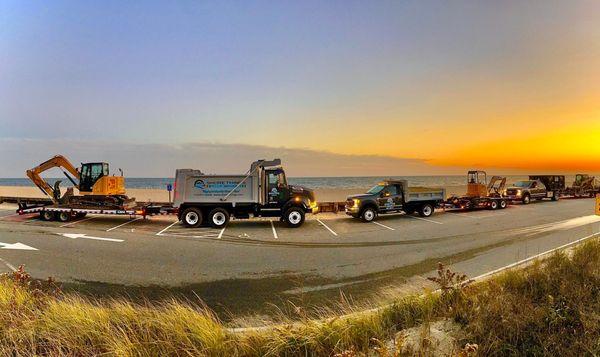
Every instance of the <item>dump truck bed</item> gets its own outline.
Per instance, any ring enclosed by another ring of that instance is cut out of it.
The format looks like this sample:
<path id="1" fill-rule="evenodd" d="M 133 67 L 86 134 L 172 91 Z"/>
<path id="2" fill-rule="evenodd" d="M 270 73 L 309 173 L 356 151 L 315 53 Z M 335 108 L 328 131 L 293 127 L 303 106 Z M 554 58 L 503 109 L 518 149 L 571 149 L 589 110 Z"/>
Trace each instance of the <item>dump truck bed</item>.
<path id="1" fill-rule="evenodd" d="M 446 192 L 445 188 L 439 188 L 417 187 L 407 187 L 406 191 L 407 193 L 405 197 L 406 202 L 431 201 L 441 201 L 445 200 Z"/>
<path id="2" fill-rule="evenodd" d="M 183 203 L 216 203 L 225 201 L 235 203 L 259 203 L 258 184 L 259 179 L 258 175 L 209 175 L 203 174 L 198 170 L 182 169 L 176 171 L 176 183 L 174 201 L 174 206 L 178 206 Z"/>

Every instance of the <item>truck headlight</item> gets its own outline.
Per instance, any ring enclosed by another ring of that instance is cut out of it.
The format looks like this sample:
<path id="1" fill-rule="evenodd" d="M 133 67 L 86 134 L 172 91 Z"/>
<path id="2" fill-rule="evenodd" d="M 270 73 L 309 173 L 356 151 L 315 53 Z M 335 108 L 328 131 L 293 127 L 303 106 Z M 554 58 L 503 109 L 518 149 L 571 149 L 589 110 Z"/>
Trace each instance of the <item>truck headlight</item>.
<path id="1" fill-rule="evenodd" d="M 360 199 L 353 199 L 353 203 L 354 201 L 353 207 L 358 207 L 360 204 Z"/>
<path id="2" fill-rule="evenodd" d="M 517 196 L 521 196 L 522 194 L 522 190 L 517 190 L 516 194 Z"/>

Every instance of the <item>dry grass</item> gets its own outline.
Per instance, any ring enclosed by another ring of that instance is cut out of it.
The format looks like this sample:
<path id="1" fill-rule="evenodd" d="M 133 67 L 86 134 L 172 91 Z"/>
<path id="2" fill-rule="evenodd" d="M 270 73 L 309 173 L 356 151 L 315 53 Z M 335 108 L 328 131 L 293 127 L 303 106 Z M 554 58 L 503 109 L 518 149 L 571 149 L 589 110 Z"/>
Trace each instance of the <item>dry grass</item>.
<path id="1" fill-rule="evenodd" d="M 225 327 L 210 310 L 178 301 L 152 305 L 140 305 L 124 300 L 94 301 L 74 295 L 60 293 L 53 282 L 34 285 L 24 271 L 0 277 L 0 354 L 10 356 L 49 355 L 73 356 L 94 355 L 143 356 L 186 355 L 239 356 L 360 355 L 369 352 L 390 356 L 397 354 L 384 346 L 394 337 L 397 331 L 446 318 L 459 324 L 464 332 L 457 349 L 471 355 L 594 355 L 600 353 L 600 243 L 592 242 L 576 249 L 571 257 L 559 253 L 524 270 L 506 273 L 484 283 L 465 286 L 465 279 L 441 267 L 440 274 L 435 280 L 442 288 L 442 294 L 430 294 L 423 297 L 410 296 L 399 299 L 395 304 L 375 311 L 339 317 L 340 311 L 324 310 L 322 320 L 302 319 L 269 329 L 240 333 L 235 333 Z M 353 310 L 345 305 L 344 312 Z"/>

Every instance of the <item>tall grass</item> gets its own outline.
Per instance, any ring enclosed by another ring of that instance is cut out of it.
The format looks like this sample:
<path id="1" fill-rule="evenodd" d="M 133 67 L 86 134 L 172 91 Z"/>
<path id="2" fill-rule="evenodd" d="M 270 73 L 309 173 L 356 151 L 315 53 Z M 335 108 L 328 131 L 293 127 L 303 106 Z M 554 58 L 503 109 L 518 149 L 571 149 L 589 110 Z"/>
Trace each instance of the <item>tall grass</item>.
<path id="1" fill-rule="evenodd" d="M 593 242 L 576 249 L 572 255 L 557 254 L 526 269 L 505 273 L 488 281 L 463 287 L 464 277 L 454 275 L 443 269 L 436 282 L 442 287 L 442 293 L 399 298 L 394 304 L 380 309 L 341 316 L 338 311 L 322 310 L 323 319 L 315 320 L 306 318 L 265 329 L 237 332 L 225 327 L 209 309 L 174 300 L 158 304 L 136 304 L 123 299 L 97 301 L 75 295 L 59 293 L 54 283 L 34 284 L 23 270 L 0 278 L 0 354 L 8 356 L 53 355 L 82 356 L 99 355 L 140 356 L 190 355 L 233 356 L 327 356 L 342 352 L 346 355 L 368 353 L 381 341 L 388 341 L 400 330 L 438 319 L 451 319 L 461 326 L 460 348 L 466 344 L 477 345 L 479 355 L 591 355 L 600 353 L 600 244 Z"/>

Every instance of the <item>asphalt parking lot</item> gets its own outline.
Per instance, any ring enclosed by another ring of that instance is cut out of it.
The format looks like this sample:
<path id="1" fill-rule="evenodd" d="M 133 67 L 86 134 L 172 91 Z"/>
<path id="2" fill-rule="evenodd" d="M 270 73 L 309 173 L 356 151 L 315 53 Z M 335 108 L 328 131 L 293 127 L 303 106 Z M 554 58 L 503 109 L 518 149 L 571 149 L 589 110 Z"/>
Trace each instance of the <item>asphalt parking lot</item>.
<path id="1" fill-rule="evenodd" d="M 253 281 L 304 276 L 303 284 L 313 285 L 312 290 L 326 289 L 340 282 L 349 286 L 368 280 L 379 281 L 374 288 L 405 280 L 413 275 L 422 277 L 434 269 L 437 261 L 451 262 L 456 269 L 475 276 L 600 231 L 600 217 L 593 215 L 594 201 L 589 199 L 536 202 L 526 206 L 514 205 L 504 210 L 493 211 L 485 210 L 466 212 L 438 211 L 428 219 L 400 214 L 383 216 L 373 223 L 365 223 L 342 214 L 320 214 L 309 217 L 303 226 L 296 229 L 288 228 L 276 219 L 233 220 L 224 230 L 208 228 L 186 229 L 171 216 L 157 216 L 146 219 L 124 216 L 90 216 L 66 223 L 40 221 L 36 215 L 15 215 L 13 206 L 0 206 L 0 271 L 9 271 L 23 263 L 35 278 L 52 276 L 64 282 L 92 282 L 130 286 L 181 286 L 207 283 L 244 281 L 250 288 Z M 285 284 L 285 289 L 294 288 L 292 283 Z M 390 278 L 402 274 L 400 281 Z"/>

